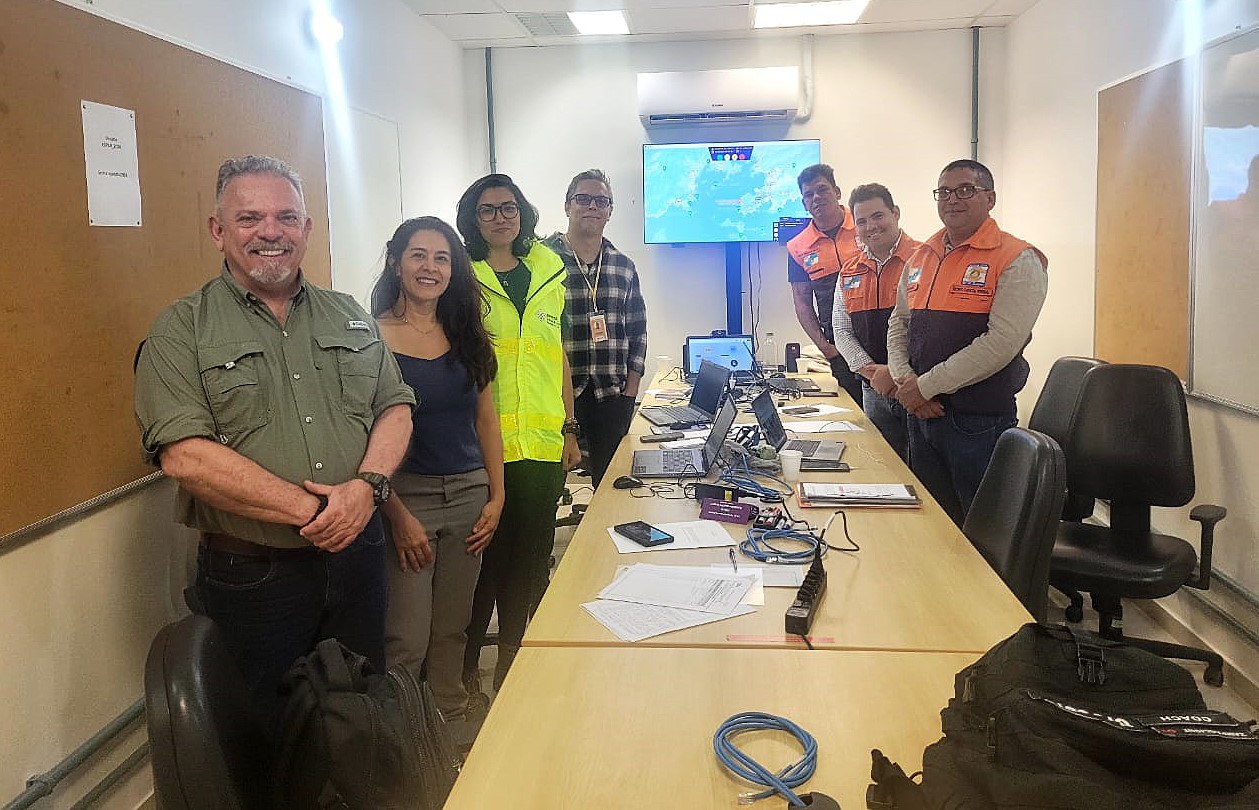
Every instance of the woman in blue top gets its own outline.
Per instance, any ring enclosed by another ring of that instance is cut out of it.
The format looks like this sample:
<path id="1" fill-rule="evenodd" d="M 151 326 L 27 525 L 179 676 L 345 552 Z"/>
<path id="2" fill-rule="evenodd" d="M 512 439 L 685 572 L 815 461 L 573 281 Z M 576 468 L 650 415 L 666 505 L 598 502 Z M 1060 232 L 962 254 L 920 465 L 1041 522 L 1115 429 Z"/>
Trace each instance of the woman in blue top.
<path id="1" fill-rule="evenodd" d="M 482 317 L 485 304 L 460 238 L 448 224 L 432 216 L 403 221 L 387 244 L 385 269 L 372 290 L 371 305 L 384 339 L 394 353 L 407 383 L 415 389 L 418 404 L 413 413 L 414 428 L 408 453 L 393 481 L 395 493 L 383 508 L 397 562 L 391 566 L 385 652 L 390 665 L 402 663 L 418 676 L 426 661 L 428 679 L 440 709 L 447 718 L 458 718 L 467 712 L 468 695 L 461 678 L 466 637 L 483 551 L 494 535 L 504 504 L 503 445 L 490 385 L 498 367 Z"/>

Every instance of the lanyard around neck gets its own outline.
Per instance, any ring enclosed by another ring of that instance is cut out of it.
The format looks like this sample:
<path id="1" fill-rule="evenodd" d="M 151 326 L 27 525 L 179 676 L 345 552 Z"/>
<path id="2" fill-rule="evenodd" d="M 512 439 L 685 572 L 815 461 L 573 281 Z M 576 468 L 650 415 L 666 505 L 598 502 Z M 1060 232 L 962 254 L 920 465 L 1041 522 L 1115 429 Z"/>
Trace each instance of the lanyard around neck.
<path id="1" fill-rule="evenodd" d="M 592 295 L 592 300 L 596 311 L 598 307 L 597 298 L 597 291 L 601 274 L 603 252 L 602 240 L 600 240 L 599 251 L 596 262 L 585 266 L 565 234 L 563 238 L 565 243 L 571 251 L 582 278 Z M 595 266 L 595 276 L 593 286 L 588 276 L 588 271 L 591 266 Z"/>

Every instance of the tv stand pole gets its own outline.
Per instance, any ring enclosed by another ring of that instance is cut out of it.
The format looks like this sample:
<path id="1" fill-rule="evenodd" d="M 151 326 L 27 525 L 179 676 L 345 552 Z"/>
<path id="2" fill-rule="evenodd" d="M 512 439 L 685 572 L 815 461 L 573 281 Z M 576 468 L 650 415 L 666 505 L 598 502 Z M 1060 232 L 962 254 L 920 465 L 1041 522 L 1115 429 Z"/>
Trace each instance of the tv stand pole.
<path id="1" fill-rule="evenodd" d="M 742 244 L 737 242 L 725 242 L 726 333 L 734 336 L 743 334 L 742 321 L 742 269 L 741 252 Z"/>

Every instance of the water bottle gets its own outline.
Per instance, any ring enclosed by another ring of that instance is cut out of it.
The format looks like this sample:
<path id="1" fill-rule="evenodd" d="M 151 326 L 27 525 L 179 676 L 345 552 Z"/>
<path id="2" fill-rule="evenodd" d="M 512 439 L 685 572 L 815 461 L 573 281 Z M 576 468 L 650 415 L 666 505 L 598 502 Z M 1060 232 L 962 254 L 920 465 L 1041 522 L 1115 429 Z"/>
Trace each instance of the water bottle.
<path id="1" fill-rule="evenodd" d="M 778 357 L 778 350 L 775 338 L 774 332 L 766 332 L 765 337 L 761 344 L 761 361 L 763 369 L 767 372 L 771 372 L 779 370 Z"/>

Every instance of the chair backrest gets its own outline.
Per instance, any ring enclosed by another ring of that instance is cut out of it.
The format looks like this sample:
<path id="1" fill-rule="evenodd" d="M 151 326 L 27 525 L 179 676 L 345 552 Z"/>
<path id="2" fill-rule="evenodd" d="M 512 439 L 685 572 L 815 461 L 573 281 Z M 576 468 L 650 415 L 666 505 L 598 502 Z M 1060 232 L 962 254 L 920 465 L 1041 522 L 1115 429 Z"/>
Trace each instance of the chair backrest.
<path id="1" fill-rule="evenodd" d="M 1065 449 L 1072 419 L 1086 373 L 1105 362 L 1094 358 L 1067 356 L 1055 360 L 1036 402 L 1028 424 L 1029 428 L 1049 436 Z M 1080 521 L 1094 513 L 1095 497 L 1088 492 L 1080 491 L 1075 482 L 1069 479 L 1067 496 L 1062 515 L 1062 520 Z"/>
<path id="2" fill-rule="evenodd" d="M 192 615 L 164 627 L 157 634 L 151 646 L 145 669 L 146 713 L 151 752 L 156 800 L 161 810 L 251 810 L 270 806 L 270 747 L 254 711 L 236 663 L 217 625 L 204 616 Z"/>
<path id="3" fill-rule="evenodd" d="M 1166 368 L 1143 365 L 1105 364 L 1086 372 L 1065 447 L 1071 483 L 1101 499 L 1111 500 L 1111 528 L 1149 531 L 1149 506 L 1181 507 L 1192 499 L 1195 487 L 1191 442 L 1185 395 L 1179 378 Z M 1130 517 L 1136 523 L 1123 525 Z"/>
<path id="4" fill-rule="evenodd" d="M 1054 439 L 1038 432 L 1012 427 L 999 437 L 992 457 L 963 525 L 963 532 L 1038 622 L 1045 620 L 1051 555 L 1066 492 L 1067 470 L 1063 451 Z"/>

